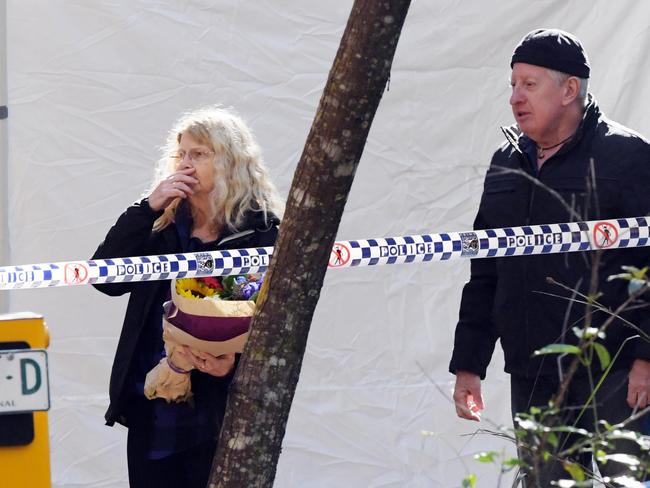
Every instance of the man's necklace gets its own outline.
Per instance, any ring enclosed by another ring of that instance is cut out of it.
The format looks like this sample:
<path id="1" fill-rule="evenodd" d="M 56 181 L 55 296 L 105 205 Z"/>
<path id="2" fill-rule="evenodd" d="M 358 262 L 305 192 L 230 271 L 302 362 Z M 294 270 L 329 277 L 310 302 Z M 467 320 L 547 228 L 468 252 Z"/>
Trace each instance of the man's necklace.
<path id="1" fill-rule="evenodd" d="M 546 147 L 541 147 L 536 144 L 537 152 L 537 157 L 542 160 L 545 156 L 545 151 L 552 149 L 561 145 L 565 143 L 570 140 L 573 136 L 575 134 L 571 134 L 570 136 L 563 140 L 553 145 Z"/>

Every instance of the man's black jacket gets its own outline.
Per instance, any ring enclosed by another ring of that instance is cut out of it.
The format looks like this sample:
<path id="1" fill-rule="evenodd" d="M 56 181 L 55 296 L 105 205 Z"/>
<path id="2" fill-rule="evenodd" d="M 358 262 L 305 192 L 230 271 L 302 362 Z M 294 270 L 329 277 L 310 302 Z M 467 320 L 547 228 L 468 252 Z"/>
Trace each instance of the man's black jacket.
<path id="1" fill-rule="evenodd" d="M 535 164 L 526 154 L 526 137 L 516 131 L 515 126 L 503 130 L 507 138 L 494 155 L 487 173 L 479 209 L 474 225 L 475 229 L 484 229 L 576 221 L 645 216 L 650 212 L 650 144 L 638 134 L 606 118 L 591 96 L 583 119 L 574 137 L 536 171 Z M 471 280 L 464 286 L 450 371 L 471 371 L 484 378 L 497 338 L 501 341 L 505 356 L 505 372 L 518 375 L 557 374 L 557 356 L 533 356 L 533 352 L 551 343 L 577 343 L 577 338 L 571 328 L 584 326 L 585 306 L 568 300 L 571 292 L 547 282 L 547 277 L 585 294 L 589 291 L 593 253 L 575 253 L 480 259 L 471 260 Z M 608 276 L 621 272 L 621 265 L 650 265 L 650 248 L 604 250 L 598 274 L 599 301 L 613 310 L 627 298 L 627 282 L 621 280 L 605 281 Z M 650 360 L 650 344 L 639 338 L 626 342 L 616 365 L 627 368 L 636 357 Z M 637 333 L 618 320 L 606 331 L 606 340 L 601 340 L 613 357 L 625 340 Z M 635 324 L 650 333 L 650 310 L 625 314 Z M 594 326 L 600 325 L 608 316 L 600 311 L 594 315 Z M 561 202 L 547 188 L 556 192 L 565 202 Z M 526 177 L 511 171 L 523 171 Z"/>
<path id="2" fill-rule="evenodd" d="M 117 422 L 129 426 L 136 424 L 149 414 L 150 404 L 142 395 L 133 394 L 134 385 L 126 384 L 138 368 L 137 361 L 149 358 L 152 348 L 161 346 L 161 327 L 162 305 L 168 293 L 170 281 L 130 282 L 94 285 L 100 292 L 113 296 L 131 293 L 113 364 L 109 387 L 110 405 L 105 416 L 108 426 Z M 105 259 L 119 257 L 158 255 L 182 252 L 182 248 L 176 228 L 173 224 L 159 232 L 152 233 L 153 222 L 163 213 L 152 211 L 146 199 L 129 207 L 118 219 L 96 251 L 92 259 Z M 261 212 L 248 213 L 246 225 L 236 234 L 223 233 L 215 250 L 273 246 L 277 235 L 278 219 L 270 214 L 265 221 Z M 216 417 L 223 414 L 227 390 L 231 377 L 215 378 L 194 370 L 191 378 L 195 397 L 203 392 L 213 398 L 207 400 L 216 407 Z M 217 418 L 214 423 L 219 424 L 221 419 Z"/>

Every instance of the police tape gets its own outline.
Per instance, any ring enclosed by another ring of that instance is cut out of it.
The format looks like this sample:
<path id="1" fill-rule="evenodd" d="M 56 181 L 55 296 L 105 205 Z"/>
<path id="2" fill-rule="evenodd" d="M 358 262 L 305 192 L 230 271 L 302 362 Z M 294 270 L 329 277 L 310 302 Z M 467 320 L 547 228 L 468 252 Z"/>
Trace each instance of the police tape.
<path id="1" fill-rule="evenodd" d="M 337 268 L 438 261 L 460 258 L 482 258 L 548 254 L 650 246 L 650 227 L 645 217 L 608 220 L 535 225 L 452 233 L 431 234 L 335 242 L 330 255 L 329 268 Z M 79 261 L 0 267 L 0 290 L 163 280 L 207 276 L 220 276 L 262 272 L 268 268 L 273 251 L 272 247 L 259 248 Z"/>

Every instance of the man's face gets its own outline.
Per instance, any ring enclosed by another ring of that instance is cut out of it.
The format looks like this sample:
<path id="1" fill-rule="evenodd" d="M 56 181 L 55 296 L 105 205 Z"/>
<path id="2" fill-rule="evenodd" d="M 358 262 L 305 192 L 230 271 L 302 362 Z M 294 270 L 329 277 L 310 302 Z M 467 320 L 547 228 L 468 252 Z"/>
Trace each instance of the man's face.
<path id="1" fill-rule="evenodd" d="M 555 143 L 556 131 L 566 107 L 563 102 L 564 87 L 559 84 L 546 68 L 524 63 L 514 63 L 511 78 L 512 93 L 510 99 L 513 115 L 521 130 L 532 139 L 542 145 Z"/>

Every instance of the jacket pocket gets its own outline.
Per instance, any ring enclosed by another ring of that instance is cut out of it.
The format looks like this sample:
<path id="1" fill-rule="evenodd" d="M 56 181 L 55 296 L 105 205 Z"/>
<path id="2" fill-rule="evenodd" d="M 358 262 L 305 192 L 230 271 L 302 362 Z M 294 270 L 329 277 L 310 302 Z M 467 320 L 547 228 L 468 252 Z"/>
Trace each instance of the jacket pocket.
<path id="1" fill-rule="evenodd" d="M 546 184 L 551 188 L 557 191 L 564 192 L 585 193 L 587 187 L 586 182 L 586 178 L 582 177 L 567 177 L 565 178 L 555 178 L 546 180 L 545 184 Z"/>
<path id="2" fill-rule="evenodd" d="M 522 192 L 517 186 L 517 179 L 509 175 L 506 177 L 500 175 L 491 178 L 487 178 L 485 184 L 480 206 L 480 212 L 484 220 L 484 224 L 489 228 L 494 228 L 507 227 L 515 225 L 522 225 L 526 222 L 522 211 L 526 207 L 521 200 L 522 196 Z"/>
<path id="3" fill-rule="evenodd" d="M 568 177 L 560 179 L 550 179 L 545 182 L 549 187 L 557 192 L 569 206 L 581 214 L 581 218 L 587 220 L 599 218 L 607 218 L 611 217 L 615 206 L 615 197 L 618 185 L 617 180 L 610 178 L 597 178 L 588 182 L 586 177 Z"/>
<path id="4" fill-rule="evenodd" d="M 495 176 L 493 177 L 488 177 L 485 182 L 484 193 L 486 195 L 492 195 L 502 193 L 512 193 L 515 189 L 516 179 L 511 176 L 506 177 L 500 176 Z"/>

